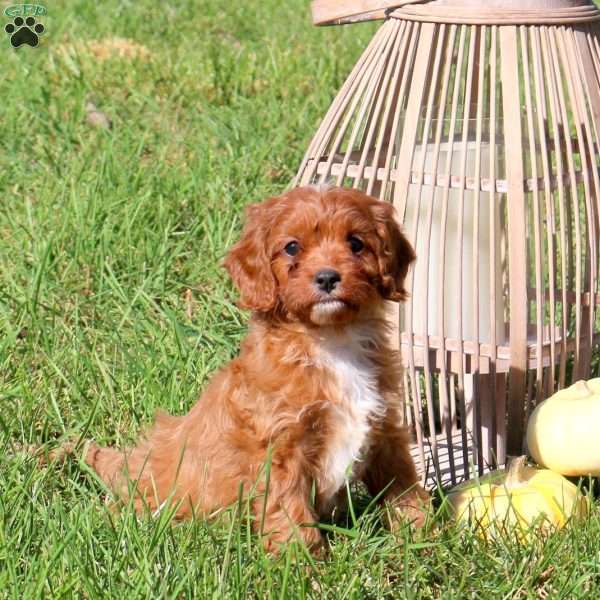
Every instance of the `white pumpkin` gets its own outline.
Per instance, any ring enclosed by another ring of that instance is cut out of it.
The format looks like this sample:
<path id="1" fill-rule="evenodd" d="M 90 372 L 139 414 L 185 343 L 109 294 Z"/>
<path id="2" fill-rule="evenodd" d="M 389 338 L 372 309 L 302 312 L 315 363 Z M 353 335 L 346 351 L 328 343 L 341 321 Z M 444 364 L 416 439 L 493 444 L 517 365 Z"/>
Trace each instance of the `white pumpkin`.
<path id="1" fill-rule="evenodd" d="M 600 475 L 600 377 L 586 381 L 579 381 L 570 387 L 556 393 L 538 405 L 530 416 L 527 431 L 527 445 L 530 454 L 537 463 L 560 474 L 569 476 Z"/>

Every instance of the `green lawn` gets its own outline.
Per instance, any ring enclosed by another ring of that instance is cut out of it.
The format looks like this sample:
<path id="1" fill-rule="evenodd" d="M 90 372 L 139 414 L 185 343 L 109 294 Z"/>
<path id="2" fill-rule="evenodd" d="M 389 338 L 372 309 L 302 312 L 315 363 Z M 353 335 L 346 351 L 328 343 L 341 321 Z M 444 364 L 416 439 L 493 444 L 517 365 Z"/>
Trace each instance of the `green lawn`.
<path id="1" fill-rule="evenodd" d="M 472 598 L 598 597 L 600 593 L 600 519 L 597 506 L 586 523 L 522 547 L 513 541 L 488 542 L 437 520 L 433 530 L 416 535 L 407 530 L 395 537 L 385 531 L 373 511 L 349 520 L 330 536 L 331 554 L 316 561 L 294 544 L 278 558 L 265 556 L 247 521 L 234 510 L 217 523 L 170 524 L 168 512 L 155 519 L 138 519 L 127 509 L 116 515 L 104 502 L 103 486 L 76 461 L 42 467 L 18 449 L 22 444 L 52 444 L 76 433 L 108 443 L 126 444 L 160 407 L 177 414 L 186 412 L 213 371 L 236 352 L 247 318 L 235 306 L 235 294 L 218 264 L 238 233 L 243 205 L 284 190 L 333 95 L 374 30 L 373 25 L 318 29 L 311 27 L 307 1 L 186 2 L 112 1 L 97 3 L 75 1 L 51 3 L 41 47 L 12 50 L 5 35 L 1 52 L 0 242 L 0 598 L 231 598 Z M 90 125 L 85 111 L 90 101 L 113 122 L 110 129 Z M 123 56 L 110 54 L 110 38 L 128 40 Z"/>

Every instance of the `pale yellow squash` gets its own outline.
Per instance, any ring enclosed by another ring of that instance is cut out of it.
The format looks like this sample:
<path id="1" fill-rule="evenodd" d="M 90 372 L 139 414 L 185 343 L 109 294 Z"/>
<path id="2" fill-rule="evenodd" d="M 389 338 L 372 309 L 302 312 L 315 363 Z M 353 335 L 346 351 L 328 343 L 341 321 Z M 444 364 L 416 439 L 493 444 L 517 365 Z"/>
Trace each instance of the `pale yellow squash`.
<path id="1" fill-rule="evenodd" d="M 580 493 L 576 486 L 560 475 L 548 470 L 525 465 L 525 456 L 512 461 L 509 471 L 496 471 L 474 481 L 470 481 L 455 488 L 447 496 L 453 515 L 461 522 L 476 526 L 483 534 L 514 533 L 518 539 L 524 539 L 532 524 L 539 521 L 543 529 L 561 528 L 570 517 L 578 518 L 587 515 L 587 500 Z"/>
<path id="2" fill-rule="evenodd" d="M 527 432 L 527 445 L 530 454 L 537 463 L 558 473 L 569 476 L 600 475 L 600 377 L 586 381 L 579 381 L 570 387 L 560 391 L 538 405 L 529 418 Z"/>

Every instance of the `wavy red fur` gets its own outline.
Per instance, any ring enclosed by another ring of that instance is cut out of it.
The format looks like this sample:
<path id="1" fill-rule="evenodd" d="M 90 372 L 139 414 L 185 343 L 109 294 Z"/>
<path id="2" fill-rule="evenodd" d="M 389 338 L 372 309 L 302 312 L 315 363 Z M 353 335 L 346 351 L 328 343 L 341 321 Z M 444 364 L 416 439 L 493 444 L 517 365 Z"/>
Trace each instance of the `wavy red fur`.
<path id="1" fill-rule="evenodd" d="M 240 293 L 242 306 L 254 311 L 238 357 L 217 372 L 197 403 L 186 416 L 174 417 L 161 414 L 138 446 L 124 451 L 94 446 L 88 451 L 86 460 L 120 497 L 127 498 L 135 481 L 135 505 L 155 510 L 170 500 L 179 501 L 177 516 L 208 515 L 236 501 L 240 488 L 254 495 L 256 521 L 270 549 L 296 535 L 314 548 L 322 542 L 319 530 L 311 525 L 335 505 L 347 474 L 363 480 L 373 496 L 385 490 L 382 499 L 420 523 L 427 495 L 419 485 L 409 450 L 409 437 L 402 423 L 399 358 L 389 345 L 384 300 L 401 300 L 406 296 L 402 283 L 415 254 L 393 218 L 393 207 L 352 189 L 307 187 L 297 189 L 248 208 L 247 220 L 240 240 L 230 251 L 224 263 Z M 316 282 L 323 269 L 336 270 L 340 279 L 331 291 L 323 291 Z M 264 512 L 265 490 L 264 463 L 270 455 L 269 488 Z M 315 506 L 309 501 L 314 483 L 317 491 Z M 294 241 L 300 250 L 293 257 L 288 251 Z"/>

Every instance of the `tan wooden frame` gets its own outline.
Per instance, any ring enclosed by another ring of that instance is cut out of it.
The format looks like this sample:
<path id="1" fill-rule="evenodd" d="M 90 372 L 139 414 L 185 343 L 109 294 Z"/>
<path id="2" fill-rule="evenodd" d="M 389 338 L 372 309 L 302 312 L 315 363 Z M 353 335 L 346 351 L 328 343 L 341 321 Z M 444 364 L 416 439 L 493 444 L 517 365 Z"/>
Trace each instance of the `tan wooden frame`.
<path id="1" fill-rule="evenodd" d="M 522 453 L 526 418 L 538 402 L 576 379 L 589 377 L 592 349 L 600 344 L 600 235 L 600 12 L 587 0 L 492 0 L 474 14 L 474 0 L 433 0 L 392 9 L 341 88 L 309 146 L 294 183 L 332 183 L 361 189 L 393 204 L 410 240 L 423 250 L 417 254 L 435 286 L 415 280 L 416 266 L 406 280 L 413 297 L 393 319 L 398 325 L 397 345 L 405 363 L 406 419 L 415 432 L 415 456 L 425 480 L 451 483 L 505 463 L 507 454 Z M 337 2 L 338 19 L 343 18 L 343 5 L 354 5 L 351 16 L 380 2 Z M 453 293 L 458 295 L 459 307 L 453 320 L 445 313 Z M 489 331 L 482 331 L 483 311 L 489 311 Z M 456 286 L 447 286 L 448 272 L 452 272 Z M 472 323 L 463 313 L 466 305 L 472 313 Z M 449 224 L 459 214 L 458 224 Z"/>

